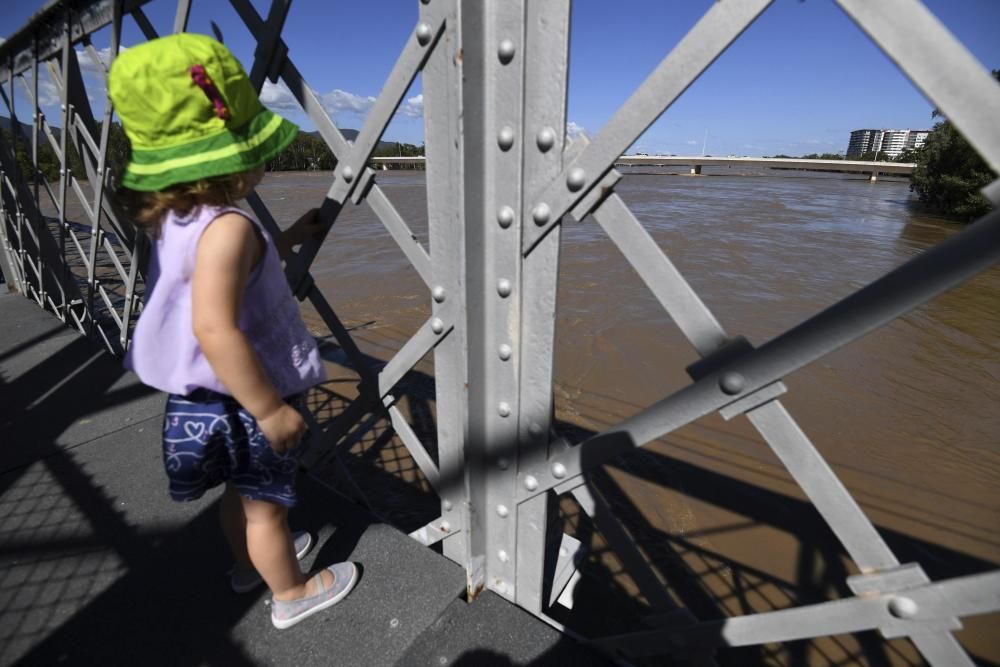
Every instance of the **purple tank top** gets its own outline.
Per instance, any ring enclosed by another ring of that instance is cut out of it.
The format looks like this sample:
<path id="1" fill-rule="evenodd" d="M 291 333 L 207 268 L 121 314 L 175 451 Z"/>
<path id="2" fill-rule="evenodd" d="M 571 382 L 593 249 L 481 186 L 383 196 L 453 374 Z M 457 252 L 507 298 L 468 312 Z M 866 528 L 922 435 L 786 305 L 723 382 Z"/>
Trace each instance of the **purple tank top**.
<path id="1" fill-rule="evenodd" d="M 204 355 L 192 329 L 192 279 L 198 240 L 209 224 L 223 213 L 236 212 L 248 218 L 256 225 L 266 242 L 265 253 L 248 278 L 238 325 L 255 350 L 265 371 L 280 395 L 286 398 L 325 380 L 325 372 L 314 340 L 301 320 L 297 304 L 287 284 L 276 249 L 269 235 L 254 217 L 238 208 L 201 206 L 183 217 L 171 212 L 164 217 L 158 239 L 153 242 L 147 277 L 147 288 L 144 307 L 136 325 L 124 364 L 146 384 L 169 393 L 185 395 L 199 388 L 232 395 L 215 374 Z"/>

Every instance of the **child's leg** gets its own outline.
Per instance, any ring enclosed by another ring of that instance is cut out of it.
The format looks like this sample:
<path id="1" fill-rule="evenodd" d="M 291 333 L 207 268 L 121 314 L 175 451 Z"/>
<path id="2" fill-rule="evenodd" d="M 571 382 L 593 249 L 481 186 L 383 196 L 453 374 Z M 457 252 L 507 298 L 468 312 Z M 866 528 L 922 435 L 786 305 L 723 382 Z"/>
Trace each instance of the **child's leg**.
<path id="1" fill-rule="evenodd" d="M 309 596 L 317 592 L 315 583 L 301 572 L 295 553 L 287 521 L 287 508 L 279 504 L 240 497 L 246 519 L 246 543 L 250 560 L 272 592 L 275 599 L 287 601 Z M 327 585 L 332 584 L 332 576 L 328 571 L 322 574 Z"/>
<path id="2" fill-rule="evenodd" d="M 225 491 L 221 499 L 219 509 L 219 517 L 221 528 L 233 555 L 237 571 L 248 572 L 253 568 L 247 549 L 247 523 L 242 503 L 238 492 L 233 484 L 227 481 L 225 487 Z"/>

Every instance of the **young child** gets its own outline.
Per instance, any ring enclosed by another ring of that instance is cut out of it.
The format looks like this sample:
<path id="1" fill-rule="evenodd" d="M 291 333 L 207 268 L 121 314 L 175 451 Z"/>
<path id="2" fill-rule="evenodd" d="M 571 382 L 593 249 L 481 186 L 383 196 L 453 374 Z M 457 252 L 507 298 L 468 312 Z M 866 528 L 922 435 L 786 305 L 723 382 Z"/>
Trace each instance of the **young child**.
<path id="1" fill-rule="evenodd" d="M 219 514 L 222 528 L 236 561 L 230 584 L 237 593 L 253 589 L 262 577 L 273 594 L 272 623 L 284 629 L 344 598 L 353 587 L 359 575 L 354 563 L 337 563 L 307 579 L 297 563 L 311 545 L 308 533 L 291 536 L 287 522 L 288 509 L 296 503 L 297 444 L 306 427 L 296 407 L 303 392 L 325 378 L 314 340 L 306 330 L 284 276 L 279 255 L 319 230 L 315 211 L 310 211 L 274 242 L 254 217 L 232 205 L 261 181 L 264 164 L 282 151 L 297 135 L 297 127 L 262 107 L 239 61 L 219 42 L 197 34 L 177 34 L 130 48 L 115 59 L 109 77 L 109 93 L 131 144 L 130 160 L 121 179 L 122 200 L 128 213 L 153 239 L 144 309 L 137 323 L 125 363 L 146 384 L 169 393 L 164 423 L 163 454 L 173 500 L 192 501 L 212 487 L 225 483 Z"/>

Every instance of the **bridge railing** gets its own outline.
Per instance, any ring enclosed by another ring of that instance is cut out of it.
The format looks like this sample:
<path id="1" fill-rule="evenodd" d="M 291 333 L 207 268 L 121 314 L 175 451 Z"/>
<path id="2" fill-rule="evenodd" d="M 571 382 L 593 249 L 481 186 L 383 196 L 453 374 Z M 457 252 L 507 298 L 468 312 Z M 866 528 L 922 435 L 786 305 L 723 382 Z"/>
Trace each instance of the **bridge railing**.
<path id="1" fill-rule="evenodd" d="M 1000 260 L 1000 213 L 994 211 L 964 231 L 760 347 L 727 332 L 615 192 L 620 155 L 770 4 L 769 0 L 728 0 L 714 4 L 593 139 L 565 140 L 569 1 L 513 0 L 504 3 L 420 0 L 418 20 L 355 141 L 346 140 L 292 61 L 281 33 L 291 0 L 274 0 L 263 18 L 248 0 L 230 1 L 258 43 L 249 74 L 259 92 L 266 79 L 285 83 L 338 160 L 320 215 L 329 233 L 345 204 L 364 201 L 372 208 L 425 284 L 432 315 L 383 368 L 377 368 L 364 356 L 309 272 L 322 240 L 309 241 L 287 261 L 286 272 L 297 298 L 310 301 L 361 378 L 358 395 L 328 426 L 314 428 L 314 451 L 320 460 L 337 457 L 379 417 L 387 418 L 440 501 L 440 516 L 412 534 L 425 545 L 437 544 L 466 570 L 470 598 L 486 588 L 556 626 L 552 610 L 571 593 L 583 545 L 547 520 L 558 499 L 572 496 L 620 558 L 658 618 L 656 629 L 590 639 L 616 656 L 706 656 L 716 647 L 762 644 L 878 629 L 886 638 L 905 637 L 934 665 L 972 664 L 952 634 L 963 616 L 1000 610 L 1000 571 L 932 582 L 919 564 L 900 562 L 782 403 L 784 377 L 962 282 Z M 108 152 L 113 110 L 108 102 L 99 131 L 81 77 L 75 43 L 92 52 L 89 34 L 110 24 L 112 55 L 117 54 L 123 19 L 133 19 L 148 39 L 158 36 L 138 0 L 54 0 L 27 26 L 0 47 L 0 76 L 16 139 L 0 143 L 2 270 L 16 289 L 117 353 L 125 348 L 141 301 L 145 239 L 135 234 L 109 200 Z M 830 526 L 859 573 L 846 581 L 853 598 L 704 622 L 678 604 L 593 479 L 603 464 L 715 411 L 728 419 L 746 416 Z M 576 442 L 554 428 L 552 390 L 555 312 L 561 223 L 567 214 L 580 221 L 589 215 L 618 247 L 702 358 L 687 368 L 691 384 L 600 433 Z M 917 0 L 838 0 L 841 7 L 965 134 L 994 170 L 1000 170 L 1000 88 Z M 380 138 L 417 74 L 422 73 L 430 249 L 419 242 L 367 167 Z M 423 441 L 398 405 L 401 380 L 429 355 L 435 360 L 436 448 Z M 40 113 L 39 66 L 46 66 L 61 98 L 59 130 Z M 31 102 L 31 135 L 18 137 L 14 83 L 22 83 Z M 50 184 L 38 168 L 38 145 L 49 141 L 60 162 L 59 179 Z M 67 198 L 77 196 L 87 217 L 82 226 L 67 218 Z M 277 228 L 263 201 L 254 193 L 248 203 L 267 226 Z M 25 174 L 17 164 L 17 143 L 30 144 L 32 168 Z M 186 29 L 191 0 L 178 2 L 174 30 Z M 70 169 L 73 150 L 85 172 Z M 986 192 L 1000 200 L 996 182 Z M 56 215 L 42 214 L 43 199 Z"/>

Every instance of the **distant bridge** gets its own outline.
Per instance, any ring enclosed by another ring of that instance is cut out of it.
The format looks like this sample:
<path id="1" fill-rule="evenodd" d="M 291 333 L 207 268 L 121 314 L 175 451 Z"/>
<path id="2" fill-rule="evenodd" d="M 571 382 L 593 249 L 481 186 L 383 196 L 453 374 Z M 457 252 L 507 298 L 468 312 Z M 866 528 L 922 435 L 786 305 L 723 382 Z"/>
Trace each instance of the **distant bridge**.
<path id="1" fill-rule="evenodd" d="M 732 157 L 622 155 L 614 161 L 614 166 L 649 166 L 654 167 L 683 166 L 690 167 L 690 174 L 701 174 L 702 166 L 774 168 L 781 169 L 867 173 L 871 175 L 871 180 L 875 181 L 878 174 L 911 175 L 916 165 L 910 163 L 784 158 Z M 385 169 L 392 167 L 422 167 L 426 158 L 421 156 L 415 157 L 380 157 L 372 158 L 373 163 Z"/>

